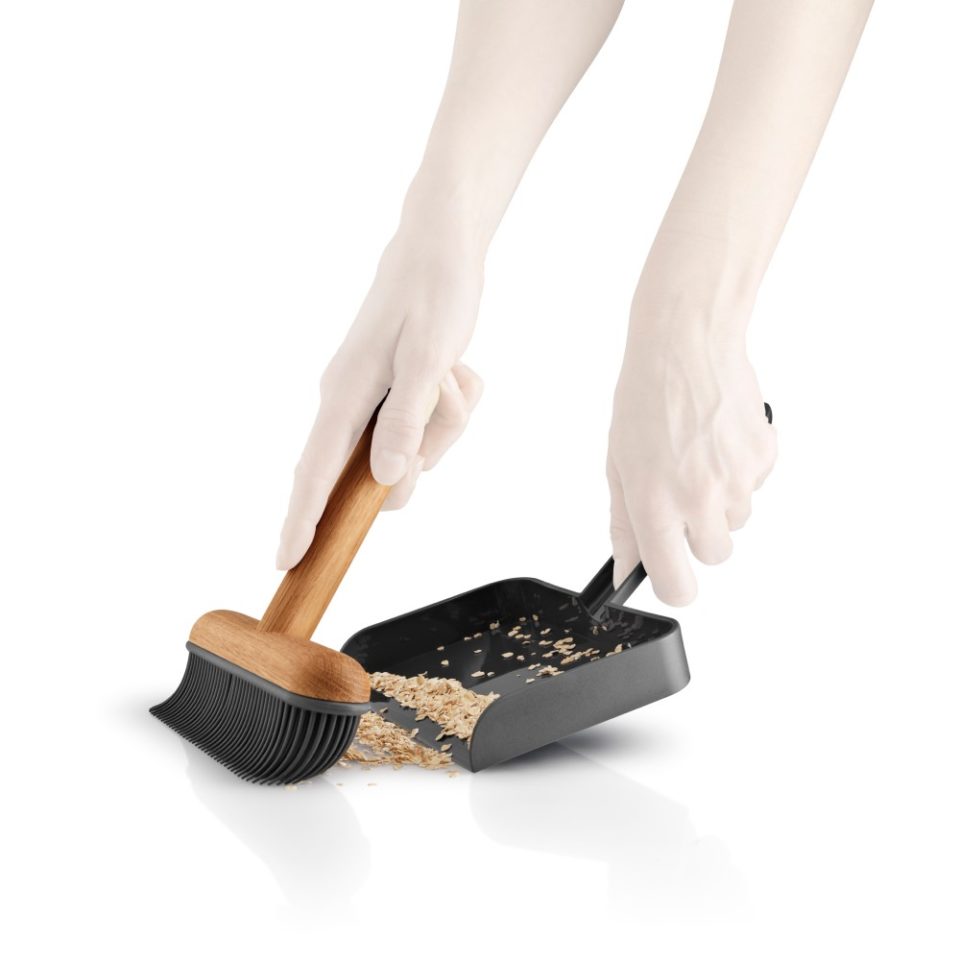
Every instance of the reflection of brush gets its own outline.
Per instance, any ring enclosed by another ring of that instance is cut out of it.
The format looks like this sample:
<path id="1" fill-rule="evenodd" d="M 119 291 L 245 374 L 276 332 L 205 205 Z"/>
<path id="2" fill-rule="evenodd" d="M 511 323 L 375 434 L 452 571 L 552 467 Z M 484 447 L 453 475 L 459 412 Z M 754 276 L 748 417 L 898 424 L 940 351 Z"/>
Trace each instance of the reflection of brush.
<path id="1" fill-rule="evenodd" d="M 349 656 L 309 641 L 314 631 L 390 489 L 376 483 L 369 470 L 372 420 L 360 439 L 331 494 L 309 550 L 297 566 L 288 571 L 261 621 L 225 610 L 203 615 L 191 630 L 187 666 L 182 681 L 173 695 L 150 712 L 243 778 L 263 783 L 292 783 L 324 771 L 341 757 L 354 737 L 361 714 L 370 709 L 369 677 L 361 665 Z"/>

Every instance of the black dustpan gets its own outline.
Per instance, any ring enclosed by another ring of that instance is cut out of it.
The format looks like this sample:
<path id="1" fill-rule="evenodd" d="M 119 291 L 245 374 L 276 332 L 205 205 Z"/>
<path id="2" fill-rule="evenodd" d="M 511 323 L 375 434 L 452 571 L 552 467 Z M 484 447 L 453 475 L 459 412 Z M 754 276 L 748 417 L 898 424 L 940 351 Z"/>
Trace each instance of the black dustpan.
<path id="1" fill-rule="evenodd" d="M 481 714 L 469 743 L 452 736 L 444 738 L 456 763 L 472 771 L 481 770 L 677 692 L 687 684 L 690 674 L 677 621 L 621 606 L 646 576 L 641 565 L 615 591 L 612 584 L 613 562 L 611 558 L 579 594 L 535 579 L 519 578 L 498 581 L 361 630 L 347 641 L 341 650 L 361 663 L 368 672 L 383 671 L 408 676 L 449 677 L 480 694 L 500 694 Z M 417 719 L 416 711 L 374 693 L 372 705 L 388 719 L 409 730 L 417 728 L 416 740 L 436 749 L 440 726 L 428 719 Z M 574 643 L 559 652 L 552 643 L 566 636 Z M 545 666 L 562 671 L 552 676 Z"/>
<path id="2" fill-rule="evenodd" d="M 353 635 L 341 649 L 371 672 L 383 671 L 406 676 L 450 677 L 480 694 L 494 692 L 500 695 L 482 712 L 468 744 L 454 736 L 443 738 L 457 764 L 476 772 L 675 693 L 687 684 L 690 676 L 678 622 L 622 606 L 647 575 L 641 564 L 616 590 L 613 586 L 613 559 L 609 560 L 579 594 L 535 579 L 519 578 L 499 581 L 366 628 Z M 386 718 L 409 730 L 417 729 L 416 740 L 436 748 L 440 726 L 428 719 L 417 719 L 417 712 L 374 692 L 373 704 Z M 545 656 L 553 647 L 545 641 L 567 635 L 574 641 L 573 660 L 561 655 Z M 563 670 L 555 676 L 540 672 L 547 665 Z M 764 417 L 772 424 L 772 407 L 764 402 Z"/>

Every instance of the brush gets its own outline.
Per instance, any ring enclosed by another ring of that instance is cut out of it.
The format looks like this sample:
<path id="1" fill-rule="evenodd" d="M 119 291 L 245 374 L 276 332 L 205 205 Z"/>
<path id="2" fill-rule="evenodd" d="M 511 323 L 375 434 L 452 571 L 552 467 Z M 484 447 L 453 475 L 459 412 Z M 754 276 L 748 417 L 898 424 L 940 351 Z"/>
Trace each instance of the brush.
<path id="1" fill-rule="evenodd" d="M 362 714 L 371 709 L 369 675 L 357 661 L 345 654 L 311 642 L 312 635 L 390 489 L 374 480 L 369 467 L 373 419 L 361 436 L 330 495 L 311 545 L 300 563 L 287 572 L 261 620 L 230 611 L 214 611 L 204 614 L 191 629 L 186 669 L 178 689 L 149 712 L 244 779 L 263 784 L 291 784 L 325 771 L 343 755 L 355 735 Z"/>

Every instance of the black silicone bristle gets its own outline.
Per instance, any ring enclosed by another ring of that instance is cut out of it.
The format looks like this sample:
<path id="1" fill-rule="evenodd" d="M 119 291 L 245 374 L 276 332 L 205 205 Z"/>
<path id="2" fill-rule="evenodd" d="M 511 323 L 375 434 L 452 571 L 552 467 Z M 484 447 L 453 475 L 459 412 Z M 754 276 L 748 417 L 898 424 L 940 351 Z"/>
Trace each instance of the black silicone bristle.
<path id="1" fill-rule="evenodd" d="M 335 763 L 348 748 L 356 732 L 364 705 L 350 705 L 350 712 L 343 712 L 340 705 L 328 704 L 329 710 L 322 709 L 323 702 L 294 696 L 215 657 L 199 655 L 190 650 L 184 676 L 177 690 L 164 702 L 149 709 L 152 714 L 242 778 L 261 784 L 292 784 L 321 773 Z"/>

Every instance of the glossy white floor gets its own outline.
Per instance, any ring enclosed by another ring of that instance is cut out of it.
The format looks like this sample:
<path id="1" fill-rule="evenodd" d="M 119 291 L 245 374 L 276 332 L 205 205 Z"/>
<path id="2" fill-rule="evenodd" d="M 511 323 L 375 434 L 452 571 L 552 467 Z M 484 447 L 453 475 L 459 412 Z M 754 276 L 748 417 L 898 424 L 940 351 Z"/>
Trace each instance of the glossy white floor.
<path id="1" fill-rule="evenodd" d="M 238 5 L 191 0 L 162 7 L 110 3 L 3 5 L 0 41 L 3 128 L 16 148 L 0 150 L 3 358 L 2 582 L 4 618 L 4 955 L 123 957 L 402 954 L 470 956 L 595 953 L 746 957 L 957 956 L 958 819 L 957 455 L 956 144 L 941 127 L 958 81 L 952 28 L 910 9 L 880 4 L 757 308 L 750 348 L 779 427 L 781 458 L 727 564 L 699 571 L 700 598 L 679 616 L 694 679 L 679 695 L 483 774 L 340 770 L 293 791 L 245 786 L 146 714 L 180 680 L 190 622 L 210 607 L 260 612 L 278 580 L 271 564 L 293 464 L 312 415 L 318 373 L 360 300 L 421 144 L 445 70 L 453 10 L 426 3 Z M 724 27 L 725 5 L 690 3 L 629 4 L 614 36 L 542 148 L 490 254 L 481 323 L 467 359 L 488 381 L 470 432 L 419 489 L 408 509 L 379 519 L 316 638 L 335 647 L 360 626 L 497 578 L 525 574 L 576 587 L 606 558 L 605 428 L 634 277 L 700 119 Z M 639 143 L 628 118 L 634 108 L 664 129 L 661 144 Z M 658 94 L 665 75 L 677 82 L 671 103 Z M 636 606 L 664 611 L 642 588 Z"/>

